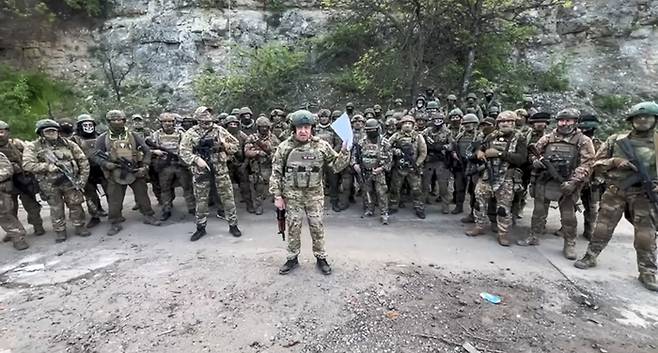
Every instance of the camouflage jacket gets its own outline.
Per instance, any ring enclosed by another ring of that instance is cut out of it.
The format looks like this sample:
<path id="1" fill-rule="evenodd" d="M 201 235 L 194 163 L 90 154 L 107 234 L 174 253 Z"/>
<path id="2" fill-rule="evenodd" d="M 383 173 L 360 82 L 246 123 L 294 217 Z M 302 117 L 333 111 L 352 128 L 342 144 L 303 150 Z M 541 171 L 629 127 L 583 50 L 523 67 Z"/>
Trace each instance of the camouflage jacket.
<path id="1" fill-rule="evenodd" d="M 339 172 L 349 165 L 350 153 L 341 151 L 337 153 L 327 142 L 313 136 L 310 142 L 304 143 L 298 142 L 294 136 L 282 142 L 278 147 L 273 157 L 269 191 L 274 197 L 282 197 L 291 199 L 320 200 L 324 199 L 324 190 L 321 180 L 319 186 L 303 189 L 292 187 L 290 182 L 291 174 L 295 172 L 288 167 L 288 158 L 292 152 L 296 150 L 313 156 L 317 156 L 322 159 L 315 161 L 321 163 L 322 169 L 314 172 L 323 175 L 326 168 L 330 168 L 335 173 Z"/>
<path id="2" fill-rule="evenodd" d="M 421 167 L 426 159 L 427 157 L 427 146 L 423 135 L 415 131 L 408 133 L 406 133 L 398 130 L 388 141 L 393 149 L 394 147 L 394 155 L 399 155 L 402 153 L 398 150 L 400 149 L 399 142 L 404 139 L 411 139 L 412 143 L 413 143 L 416 160 L 415 163 L 417 167 Z"/>
<path id="3" fill-rule="evenodd" d="M 197 147 L 201 139 L 207 139 L 212 140 L 213 144 L 212 151 L 210 157 L 212 163 L 215 167 L 216 174 L 225 171 L 226 167 L 226 163 L 231 156 L 236 153 L 239 147 L 239 141 L 225 129 L 217 125 L 213 125 L 211 129 L 207 130 L 197 125 L 192 127 L 183 134 L 180 145 L 179 151 L 180 157 L 184 163 L 190 166 L 191 171 L 197 174 L 202 174 L 206 172 L 199 169 L 197 165 L 197 161 L 202 158 L 197 151 Z"/>
<path id="4" fill-rule="evenodd" d="M 350 164 L 353 165 L 359 164 L 362 170 L 370 171 L 376 168 L 382 167 L 386 171 L 390 171 L 392 164 L 392 155 L 391 146 L 387 139 L 380 135 L 375 142 L 370 141 L 366 135 L 355 145 L 358 153 L 352 153 Z"/>
<path id="5" fill-rule="evenodd" d="M 589 137 L 585 136 L 580 130 L 576 130 L 576 132 L 570 136 L 566 137 L 559 135 L 555 129 L 554 131 L 541 137 L 534 145 L 539 154 L 543 156 L 547 146 L 552 143 L 562 142 L 577 146 L 579 153 L 578 159 L 578 164 L 573 171 L 569 181 L 580 183 L 588 181 L 592 165 L 594 161 L 595 153 L 592 141 Z M 537 156 L 532 156 L 528 157 L 531 162 L 537 159 Z"/>
<path id="6" fill-rule="evenodd" d="M 15 172 L 18 173 L 22 171 L 22 157 L 25 146 L 25 142 L 19 139 L 11 138 L 8 142 L 0 147 L 0 153 L 4 154 L 14 167 Z"/>
<path id="7" fill-rule="evenodd" d="M 58 171 L 51 171 L 51 164 L 47 159 L 45 154 L 51 151 L 60 163 L 71 170 L 76 177 L 81 185 L 86 184 L 90 173 L 90 165 L 87 157 L 79 146 L 70 140 L 64 138 L 60 138 L 54 143 L 49 142 L 42 138 L 40 138 L 30 143 L 26 144 L 23 156 L 23 169 L 28 172 L 34 173 L 40 183 L 55 183 L 61 180 L 62 173 Z"/>
<path id="8" fill-rule="evenodd" d="M 271 167 L 272 157 L 277 147 L 280 143 L 279 139 L 274 134 L 270 133 L 266 136 L 262 136 L 258 133 L 254 133 L 247 138 L 244 149 L 245 151 L 245 156 L 249 162 L 252 172 L 256 173 L 259 168 L 257 167 Z M 260 153 L 264 153 L 264 155 Z"/>
<path id="9" fill-rule="evenodd" d="M 619 166 L 618 161 L 621 159 L 628 160 L 627 156 L 623 153 L 617 144 L 617 140 L 627 138 L 631 143 L 637 157 L 645 166 L 654 181 L 658 180 L 656 166 L 656 144 L 654 134 L 650 134 L 647 136 L 639 136 L 633 132 L 628 133 L 616 134 L 610 136 L 601 146 L 594 157 L 594 161 L 592 168 L 596 175 L 604 177 L 606 183 L 621 186 L 633 176 L 637 173 L 629 168 Z"/>
<path id="10" fill-rule="evenodd" d="M 14 168 L 11 161 L 7 157 L 4 153 L 0 152 L 0 193 L 7 194 L 11 193 L 13 189 L 12 177 L 14 173 Z"/>
<path id="11" fill-rule="evenodd" d="M 428 155 L 427 162 L 445 161 L 446 159 L 445 152 L 449 151 L 454 141 L 450 130 L 444 125 L 438 129 L 434 129 L 434 127 L 427 127 L 422 133 L 425 139 L 427 145 Z"/>

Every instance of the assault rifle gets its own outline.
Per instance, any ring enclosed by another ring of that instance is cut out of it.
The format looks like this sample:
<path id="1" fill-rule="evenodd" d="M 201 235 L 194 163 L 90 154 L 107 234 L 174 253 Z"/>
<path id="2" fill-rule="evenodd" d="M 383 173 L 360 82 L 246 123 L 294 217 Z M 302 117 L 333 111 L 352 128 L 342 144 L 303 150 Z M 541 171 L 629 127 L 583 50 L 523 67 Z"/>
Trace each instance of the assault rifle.
<path id="1" fill-rule="evenodd" d="M 365 193 L 366 199 L 369 205 L 372 201 L 371 196 L 369 192 L 369 187 L 366 186 L 366 182 L 371 179 L 365 177 L 363 170 L 357 171 L 353 169 L 356 180 L 360 187 Z M 363 166 L 362 153 L 361 145 L 355 144 L 353 148 L 354 150 L 355 158 L 357 161 L 359 166 Z"/>
<path id="2" fill-rule="evenodd" d="M 163 151 L 164 155 L 157 158 L 158 163 L 154 163 L 154 168 L 157 172 L 172 164 L 180 161 L 180 156 L 174 151 L 157 144 L 149 139 L 147 139 L 145 143 L 151 147 L 151 148 Z"/>
<path id="3" fill-rule="evenodd" d="M 113 160 L 108 153 L 100 150 L 95 151 L 95 156 L 104 161 L 107 162 L 118 164 L 120 169 L 120 178 L 125 179 L 128 174 L 137 172 L 137 167 L 135 162 L 129 160 L 125 157 L 121 157 L 117 160 Z"/>
<path id="4" fill-rule="evenodd" d="M 528 145 L 528 151 L 533 155 L 539 159 L 545 167 L 550 177 L 561 184 L 566 180 L 561 176 L 553 164 L 548 160 L 541 155 L 534 144 Z"/>
<path id="5" fill-rule="evenodd" d="M 53 151 L 49 149 L 43 151 L 43 155 L 47 162 L 56 166 L 59 171 L 67 180 L 71 182 L 74 188 L 79 191 L 83 191 L 84 187 L 81 182 L 75 174 L 73 170 L 67 165 L 62 163 L 55 155 Z"/>
<path id="6" fill-rule="evenodd" d="M 212 162 L 212 154 L 217 151 L 217 146 L 215 146 L 215 140 L 211 138 L 206 138 L 204 137 L 199 140 L 198 144 L 194 148 L 194 152 L 200 156 L 206 163 L 208 167 L 207 179 L 214 183 L 215 169 L 214 165 Z"/>
<path id="7" fill-rule="evenodd" d="M 640 184 L 643 191 L 649 200 L 655 212 L 658 212 L 658 196 L 654 190 L 654 182 L 646 167 L 639 159 L 629 140 L 627 138 L 617 139 L 616 143 L 619 147 L 621 152 L 627 158 L 630 163 L 636 167 L 637 171 L 632 177 L 625 181 L 621 188 L 627 189 L 635 185 Z"/>

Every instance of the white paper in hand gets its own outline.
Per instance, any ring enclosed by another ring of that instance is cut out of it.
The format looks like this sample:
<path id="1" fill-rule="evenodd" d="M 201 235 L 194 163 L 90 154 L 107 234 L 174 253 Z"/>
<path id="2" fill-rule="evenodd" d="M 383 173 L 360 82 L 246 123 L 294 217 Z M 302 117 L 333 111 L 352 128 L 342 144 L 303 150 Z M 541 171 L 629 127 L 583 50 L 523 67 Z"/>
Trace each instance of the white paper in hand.
<path id="1" fill-rule="evenodd" d="M 353 143 L 353 132 L 350 120 L 346 112 L 344 112 L 341 116 L 332 123 L 331 126 L 335 133 L 340 137 L 342 141 L 347 143 L 347 148 L 351 150 Z"/>

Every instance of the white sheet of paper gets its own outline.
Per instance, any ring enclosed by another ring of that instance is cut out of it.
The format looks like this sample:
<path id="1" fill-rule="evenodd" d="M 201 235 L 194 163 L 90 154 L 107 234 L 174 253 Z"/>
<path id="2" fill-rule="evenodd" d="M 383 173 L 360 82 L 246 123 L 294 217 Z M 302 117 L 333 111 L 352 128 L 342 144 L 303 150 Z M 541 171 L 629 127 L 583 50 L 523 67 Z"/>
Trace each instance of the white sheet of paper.
<path id="1" fill-rule="evenodd" d="M 347 148 L 351 149 L 353 144 L 353 140 L 354 136 L 350 120 L 347 114 L 344 112 L 339 118 L 334 121 L 331 125 L 332 128 L 341 139 L 343 142 L 347 142 Z"/>

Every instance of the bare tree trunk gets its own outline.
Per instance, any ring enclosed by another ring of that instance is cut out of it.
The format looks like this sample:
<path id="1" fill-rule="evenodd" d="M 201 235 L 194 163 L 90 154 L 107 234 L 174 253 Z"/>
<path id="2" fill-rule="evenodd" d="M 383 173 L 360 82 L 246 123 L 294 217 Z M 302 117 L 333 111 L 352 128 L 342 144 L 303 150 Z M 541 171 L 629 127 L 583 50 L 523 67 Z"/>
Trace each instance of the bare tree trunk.
<path id="1" fill-rule="evenodd" d="M 471 26 L 472 35 L 471 42 L 469 46 L 464 65 L 464 71 L 461 90 L 461 96 L 463 97 L 467 94 L 472 79 L 477 51 L 477 48 L 480 42 L 481 32 L 482 10 L 483 0 L 477 0 L 470 9 L 472 25 Z"/>
<path id="2" fill-rule="evenodd" d="M 475 58 L 476 50 L 474 46 L 469 47 L 466 59 L 464 66 L 464 73 L 462 82 L 461 93 L 462 98 L 466 95 L 469 88 L 472 77 L 474 64 L 475 62 Z"/>

